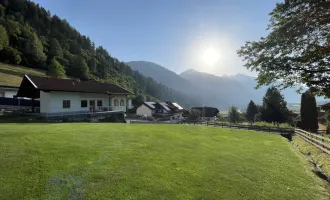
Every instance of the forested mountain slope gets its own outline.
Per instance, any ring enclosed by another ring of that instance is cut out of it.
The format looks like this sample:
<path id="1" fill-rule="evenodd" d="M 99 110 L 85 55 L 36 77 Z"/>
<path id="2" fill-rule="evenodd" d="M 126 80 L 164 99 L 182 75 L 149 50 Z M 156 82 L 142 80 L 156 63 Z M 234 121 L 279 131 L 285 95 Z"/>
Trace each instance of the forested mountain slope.
<path id="1" fill-rule="evenodd" d="M 96 47 L 90 38 L 81 34 L 66 21 L 55 15 L 51 15 L 51 13 L 33 2 L 26 0 L 0 0 L 0 62 L 46 70 L 49 75 L 57 77 L 69 76 L 82 79 L 82 80 L 93 79 L 100 81 L 115 83 L 137 94 L 141 94 L 147 97 L 151 100 L 157 99 L 162 100 L 172 100 L 177 101 L 187 106 L 198 105 L 198 101 L 179 92 L 169 88 L 155 81 L 151 77 L 146 77 L 137 72 L 132 70 L 128 65 L 111 56 L 106 49 L 101 46 Z"/>
<path id="2" fill-rule="evenodd" d="M 143 61 L 132 61 L 127 63 L 133 70 L 137 70 L 142 74 L 149 77 L 153 77 L 157 81 L 161 83 L 170 88 L 172 88 L 186 95 L 191 96 L 199 101 L 201 105 L 208 106 L 212 106 L 220 108 L 226 108 L 232 105 L 230 102 L 226 101 L 224 96 L 218 95 L 214 91 L 210 92 L 210 91 L 215 89 L 211 86 L 206 90 L 200 86 L 196 80 L 191 81 L 184 78 L 172 71 L 155 63 L 151 62 Z"/>

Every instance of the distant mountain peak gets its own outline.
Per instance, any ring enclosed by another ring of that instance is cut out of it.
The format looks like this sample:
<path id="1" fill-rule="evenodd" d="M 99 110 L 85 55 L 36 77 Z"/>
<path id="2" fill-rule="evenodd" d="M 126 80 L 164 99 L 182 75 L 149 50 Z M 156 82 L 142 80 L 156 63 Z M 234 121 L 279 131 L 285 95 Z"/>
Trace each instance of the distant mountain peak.
<path id="1" fill-rule="evenodd" d="M 184 71 L 181 73 L 180 74 L 180 75 L 186 73 L 193 73 L 200 72 L 195 69 L 191 68 L 189 69 L 188 69 Z"/>

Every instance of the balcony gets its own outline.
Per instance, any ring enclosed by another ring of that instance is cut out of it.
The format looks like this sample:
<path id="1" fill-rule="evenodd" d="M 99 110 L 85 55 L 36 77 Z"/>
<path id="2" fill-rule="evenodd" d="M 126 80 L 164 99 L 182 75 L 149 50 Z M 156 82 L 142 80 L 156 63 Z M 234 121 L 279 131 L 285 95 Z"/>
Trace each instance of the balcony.
<path id="1" fill-rule="evenodd" d="M 110 111 L 121 111 L 126 112 L 126 106 L 111 106 L 110 109 Z"/>

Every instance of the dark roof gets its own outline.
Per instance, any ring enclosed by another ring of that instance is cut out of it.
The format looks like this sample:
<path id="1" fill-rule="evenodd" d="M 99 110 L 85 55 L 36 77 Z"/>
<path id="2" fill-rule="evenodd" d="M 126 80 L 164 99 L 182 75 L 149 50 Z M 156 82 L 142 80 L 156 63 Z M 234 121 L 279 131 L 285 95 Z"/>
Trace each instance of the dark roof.
<path id="1" fill-rule="evenodd" d="M 18 96 L 24 97 L 23 93 L 24 85 L 26 85 L 30 90 L 32 86 L 35 90 L 50 91 L 58 91 L 71 92 L 92 93 L 113 94 L 131 94 L 131 92 L 116 85 L 111 84 L 107 83 L 102 83 L 94 81 L 84 81 L 68 79 L 63 79 L 46 77 L 42 77 L 29 75 L 25 75 L 23 79 L 20 87 L 18 92 Z"/>
<path id="2" fill-rule="evenodd" d="M 156 107 L 158 107 L 158 109 L 163 109 L 167 111 L 167 112 L 171 112 L 171 110 L 166 102 L 158 102 L 157 104 L 156 102 Z"/>
<path id="3" fill-rule="evenodd" d="M 155 109 L 155 102 L 144 102 L 143 104 L 150 109 L 153 110 Z"/>
<path id="4" fill-rule="evenodd" d="M 168 111 L 166 112 L 171 112 L 175 113 L 176 112 L 181 112 L 185 110 L 177 103 L 173 103 L 168 101 L 166 102 L 157 102 L 159 103 L 151 102 L 144 102 L 143 104 L 147 107 L 152 110 L 157 109 L 162 109 Z"/>
<path id="5" fill-rule="evenodd" d="M 195 109 L 200 111 L 201 112 L 201 116 L 204 117 L 213 117 L 218 116 L 216 115 L 220 112 L 219 111 L 217 108 L 209 107 L 194 107 L 191 109 Z"/>
<path id="6" fill-rule="evenodd" d="M 184 108 L 178 104 L 179 103 L 167 101 L 166 104 L 169 109 L 173 112 L 179 112 L 184 111 Z"/>

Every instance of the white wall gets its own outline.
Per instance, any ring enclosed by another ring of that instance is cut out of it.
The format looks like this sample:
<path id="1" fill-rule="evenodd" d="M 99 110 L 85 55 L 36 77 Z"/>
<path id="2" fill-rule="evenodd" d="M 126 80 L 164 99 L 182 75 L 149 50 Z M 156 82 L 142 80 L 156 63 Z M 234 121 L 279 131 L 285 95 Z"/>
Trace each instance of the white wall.
<path id="1" fill-rule="evenodd" d="M 115 99 L 117 99 L 119 103 L 118 110 L 126 112 L 126 95 L 118 95 L 114 97 L 110 98 L 108 95 L 104 94 L 87 93 L 71 92 L 55 92 L 57 91 L 46 92 L 40 91 L 40 113 L 51 113 L 68 112 L 89 111 L 90 104 L 89 100 L 95 100 L 95 106 L 97 110 L 97 100 L 102 100 L 102 107 L 109 107 L 109 101 L 111 101 L 111 106 L 114 106 Z M 63 100 L 70 100 L 70 108 L 63 108 Z M 81 109 L 81 100 L 87 100 L 87 107 Z M 124 106 L 120 106 L 120 100 L 124 100 Z"/>
<path id="2" fill-rule="evenodd" d="M 3 92 L 4 94 L 3 98 L 4 97 L 9 98 L 13 98 L 15 94 L 16 95 L 17 95 L 17 91 L 4 91 L 0 90 L 1 95 Z"/>
<path id="3" fill-rule="evenodd" d="M 174 119 L 183 119 L 183 115 L 182 117 L 183 112 L 179 112 L 181 113 L 176 113 L 171 117 L 174 117 Z"/>
<path id="4" fill-rule="evenodd" d="M 51 93 L 47 92 L 40 91 L 40 113 L 49 113 L 50 105 L 50 94 Z"/>
<path id="5" fill-rule="evenodd" d="M 138 115 L 145 116 L 150 116 L 151 118 L 152 114 L 152 110 L 143 104 L 141 106 L 137 108 L 136 114 Z"/>

